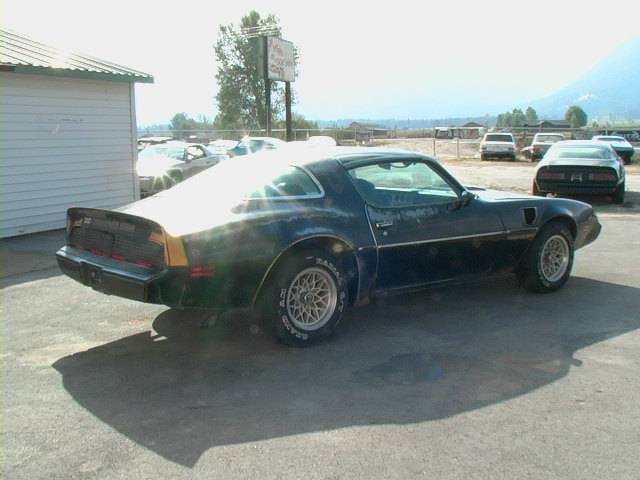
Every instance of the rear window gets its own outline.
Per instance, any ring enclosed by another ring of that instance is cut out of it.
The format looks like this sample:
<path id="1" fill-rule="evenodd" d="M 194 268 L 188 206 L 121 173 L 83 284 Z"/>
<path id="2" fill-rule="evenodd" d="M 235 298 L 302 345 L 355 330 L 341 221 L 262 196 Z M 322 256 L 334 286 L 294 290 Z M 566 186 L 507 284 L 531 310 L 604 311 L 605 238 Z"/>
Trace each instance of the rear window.
<path id="1" fill-rule="evenodd" d="M 512 135 L 508 134 L 487 134 L 485 138 L 485 141 L 506 142 L 513 142 L 513 138 Z"/>
<path id="2" fill-rule="evenodd" d="M 263 156 L 258 160 L 247 157 L 242 157 L 221 163 L 194 176 L 161 193 L 164 196 L 178 196 L 185 200 L 189 198 L 196 202 L 215 202 L 211 205 L 223 207 L 223 205 L 232 206 L 237 205 L 245 200 L 258 199 L 278 199 L 311 197 L 316 198 L 324 194 L 319 184 L 305 169 L 285 163 L 269 160 Z"/>
<path id="3" fill-rule="evenodd" d="M 563 148 L 558 148 L 548 153 L 549 157 L 552 158 L 564 159 L 568 158 L 583 159 L 593 159 L 595 160 L 610 159 L 612 155 L 608 149 L 595 147 L 565 147 Z"/>
<path id="4" fill-rule="evenodd" d="M 309 176 L 308 174 L 301 169 L 296 167 L 289 167 L 289 169 L 275 176 L 248 195 L 249 198 L 256 199 L 263 198 L 294 197 L 317 196 L 322 193 L 319 188 Z"/>

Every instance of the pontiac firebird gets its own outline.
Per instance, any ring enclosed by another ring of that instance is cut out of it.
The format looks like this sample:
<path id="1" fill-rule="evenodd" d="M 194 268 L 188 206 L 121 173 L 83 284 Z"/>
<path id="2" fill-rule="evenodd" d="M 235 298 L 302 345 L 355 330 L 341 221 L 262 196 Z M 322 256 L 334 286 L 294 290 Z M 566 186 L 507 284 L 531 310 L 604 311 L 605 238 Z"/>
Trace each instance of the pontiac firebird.
<path id="1" fill-rule="evenodd" d="M 290 147 L 227 161 L 156 195 L 115 210 L 72 208 L 68 210 L 67 243 L 56 254 L 62 272 L 87 286 L 104 293 L 180 309 L 209 308 L 219 311 L 247 307 L 258 308 L 269 330 L 283 343 L 303 346 L 331 336 L 348 306 L 366 305 L 375 296 L 466 280 L 489 274 L 515 274 L 524 288 L 536 292 L 550 292 L 562 287 L 570 276 L 575 250 L 594 241 L 602 229 L 590 205 L 569 199 L 540 198 L 462 186 L 437 160 L 417 153 L 370 148 L 322 147 Z"/>

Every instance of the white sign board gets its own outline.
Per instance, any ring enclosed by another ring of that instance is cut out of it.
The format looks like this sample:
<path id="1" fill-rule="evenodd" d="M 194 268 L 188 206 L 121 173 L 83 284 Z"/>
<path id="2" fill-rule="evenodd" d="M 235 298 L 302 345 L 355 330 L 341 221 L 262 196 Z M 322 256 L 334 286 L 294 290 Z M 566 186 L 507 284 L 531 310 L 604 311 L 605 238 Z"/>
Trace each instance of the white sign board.
<path id="1" fill-rule="evenodd" d="M 268 65 L 268 78 L 272 80 L 278 80 L 292 83 L 295 79 L 294 48 L 294 44 L 276 37 L 267 37 Z"/>

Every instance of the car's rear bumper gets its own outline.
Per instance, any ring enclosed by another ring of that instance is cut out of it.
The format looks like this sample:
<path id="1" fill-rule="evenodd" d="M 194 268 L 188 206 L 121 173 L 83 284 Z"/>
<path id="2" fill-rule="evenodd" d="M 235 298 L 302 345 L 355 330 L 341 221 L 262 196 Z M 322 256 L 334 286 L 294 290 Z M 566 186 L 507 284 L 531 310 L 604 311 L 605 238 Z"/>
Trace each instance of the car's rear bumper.
<path id="1" fill-rule="evenodd" d="M 536 182 L 538 189 L 541 193 L 571 194 L 582 195 L 609 195 L 614 193 L 618 185 L 610 182 L 605 185 L 592 183 L 582 183 L 578 184 L 574 183 L 546 182 L 538 180 Z"/>
<path id="2" fill-rule="evenodd" d="M 514 151 L 481 151 L 481 155 L 485 157 L 500 158 L 514 158 L 515 156 L 516 155 Z"/>
<path id="3" fill-rule="evenodd" d="M 236 287 L 222 273 L 211 277 L 192 274 L 190 267 L 166 267 L 162 270 L 154 270 L 103 256 L 99 256 L 87 251 L 69 246 L 64 246 L 56 254 L 58 265 L 63 273 L 82 284 L 102 293 L 147 303 L 160 304 L 180 308 L 200 307 L 214 309 L 222 309 L 232 307 L 247 307 L 250 300 L 238 299 L 237 293 L 231 289 Z"/>
<path id="4" fill-rule="evenodd" d="M 61 271 L 71 278 L 83 284 L 103 293 L 122 297 L 143 302 L 160 303 L 152 301 L 157 296 L 153 286 L 164 276 L 163 272 L 154 271 L 135 265 L 122 266 L 122 262 L 102 257 L 97 257 L 91 253 L 68 246 L 64 246 L 56 254 L 58 264 Z"/>

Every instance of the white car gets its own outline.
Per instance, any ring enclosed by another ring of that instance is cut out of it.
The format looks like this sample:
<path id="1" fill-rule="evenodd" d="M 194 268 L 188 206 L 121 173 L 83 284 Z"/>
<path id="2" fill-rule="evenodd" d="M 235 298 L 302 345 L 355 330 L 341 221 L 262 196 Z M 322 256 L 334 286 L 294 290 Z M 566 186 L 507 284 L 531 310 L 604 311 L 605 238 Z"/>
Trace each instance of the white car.
<path id="1" fill-rule="evenodd" d="M 632 158 L 635 152 L 634 148 L 624 137 L 618 136 L 601 135 L 592 137 L 592 140 L 605 142 L 611 145 L 616 153 L 623 159 L 624 164 L 628 164 L 632 163 Z"/>
<path id="2" fill-rule="evenodd" d="M 481 160 L 485 160 L 489 158 L 508 158 L 515 161 L 516 155 L 516 145 L 512 134 L 510 133 L 498 132 L 500 133 L 489 133 L 485 134 L 480 144 L 480 152 Z"/>
<path id="3" fill-rule="evenodd" d="M 139 152 L 136 168 L 140 182 L 140 190 L 143 197 L 153 194 L 170 187 L 177 183 L 210 167 L 230 157 L 225 153 L 217 153 L 211 151 L 203 145 L 174 141 L 150 146 Z"/>

